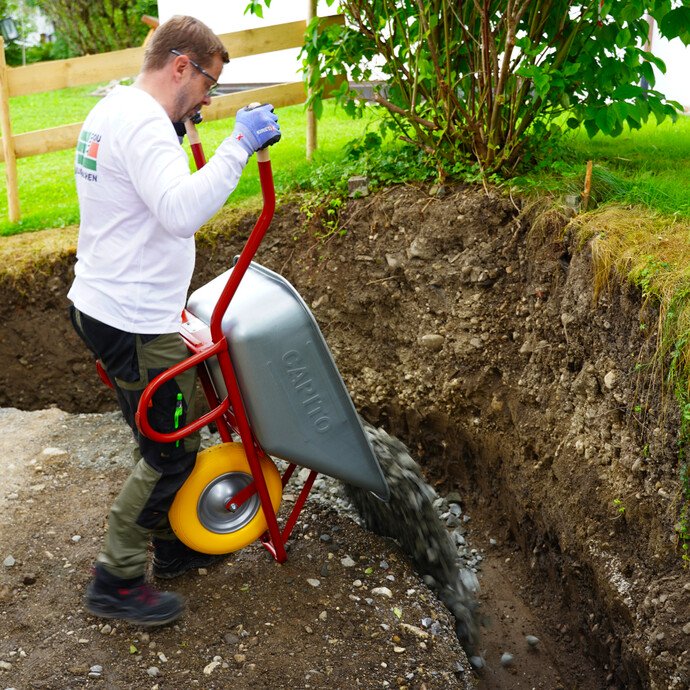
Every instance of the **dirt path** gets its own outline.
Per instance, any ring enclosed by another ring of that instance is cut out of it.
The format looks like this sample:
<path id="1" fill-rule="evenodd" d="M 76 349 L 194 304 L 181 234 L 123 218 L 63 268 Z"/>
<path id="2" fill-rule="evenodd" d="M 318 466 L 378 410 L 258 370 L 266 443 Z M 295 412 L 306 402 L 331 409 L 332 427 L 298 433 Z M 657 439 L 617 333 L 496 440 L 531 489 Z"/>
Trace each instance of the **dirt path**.
<path id="1" fill-rule="evenodd" d="M 136 688 L 225 687 L 306 688 L 385 687 L 472 688 L 468 665 L 454 632 L 451 616 L 419 579 L 394 544 L 371 535 L 329 509 L 314 505 L 305 512 L 285 565 L 277 565 L 260 545 L 250 546 L 202 574 L 186 576 L 173 584 L 187 599 L 187 614 L 177 626 L 147 631 L 94 618 L 84 611 L 81 596 L 103 533 L 106 508 L 127 470 L 130 452 L 129 435 L 116 415 L 69 415 L 59 411 L 23 412 L 5 409 L 0 415 L 0 439 L 27 440 L 10 449 L 4 440 L 2 469 L 6 487 L 0 507 L 2 559 L 0 594 L 3 622 L 0 634 L 0 683 L 17 689 L 83 687 Z M 385 586 L 387 594 L 374 593 Z"/>

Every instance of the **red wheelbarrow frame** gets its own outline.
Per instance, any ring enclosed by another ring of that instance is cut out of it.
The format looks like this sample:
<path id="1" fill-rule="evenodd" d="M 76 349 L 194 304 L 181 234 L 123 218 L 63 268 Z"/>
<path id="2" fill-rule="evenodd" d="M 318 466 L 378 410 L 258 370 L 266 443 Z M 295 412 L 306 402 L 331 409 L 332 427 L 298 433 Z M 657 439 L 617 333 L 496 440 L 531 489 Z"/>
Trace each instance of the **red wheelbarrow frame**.
<path id="1" fill-rule="evenodd" d="M 242 398 L 227 341 L 222 329 L 222 320 L 242 279 L 255 255 L 272 220 L 275 208 L 275 194 L 269 153 L 267 149 L 256 152 L 263 199 L 263 209 L 235 265 L 214 309 L 208 328 L 198 329 L 190 323 L 190 315 L 184 310 L 180 333 L 192 354 L 189 358 L 163 372 L 151 381 L 142 394 L 135 417 L 137 428 L 148 438 L 161 443 L 173 443 L 215 421 L 223 442 L 231 442 L 233 431 L 240 437 L 254 481 L 227 501 L 225 508 L 234 511 L 257 492 L 267 524 L 267 532 L 259 539 L 276 561 L 283 563 L 287 558 L 285 545 L 291 534 L 318 473 L 312 469 L 281 532 L 260 463 L 260 458 L 266 456 L 252 430 Z M 192 422 L 170 433 L 161 433 L 152 428 L 148 419 L 148 412 L 153 396 L 160 386 L 187 370 L 197 366 L 216 356 L 228 393 L 221 401 L 217 395 L 206 367 L 199 367 L 199 376 L 210 410 Z M 197 167 L 205 163 L 195 128 L 188 125 L 187 129 Z M 296 467 L 291 462 L 282 476 L 282 488 L 286 486 Z"/>

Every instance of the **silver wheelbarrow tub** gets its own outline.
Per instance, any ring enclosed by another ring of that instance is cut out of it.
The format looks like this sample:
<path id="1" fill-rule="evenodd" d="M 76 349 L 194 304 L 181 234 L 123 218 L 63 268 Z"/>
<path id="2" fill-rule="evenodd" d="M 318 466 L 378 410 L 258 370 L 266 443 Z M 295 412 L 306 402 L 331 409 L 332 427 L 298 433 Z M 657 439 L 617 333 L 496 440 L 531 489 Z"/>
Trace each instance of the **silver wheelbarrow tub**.
<path id="1" fill-rule="evenodd" d="M 286 279 L 256 263 L 251 263 L 240 284 L 222 321 L 222 330 L 226 338 L 250 424 L 257 439 L 267 453 L 368 490 L 385 500 L 390 496 L 388 486 L 347 390 L 313 315 L 295 289 Z M 188 301 L 187 310 L 207 325 L 232 269 L 193 292 Z M 207 363 L 210 377 L 220 399 L 228 394 L 216 357 Z"/>

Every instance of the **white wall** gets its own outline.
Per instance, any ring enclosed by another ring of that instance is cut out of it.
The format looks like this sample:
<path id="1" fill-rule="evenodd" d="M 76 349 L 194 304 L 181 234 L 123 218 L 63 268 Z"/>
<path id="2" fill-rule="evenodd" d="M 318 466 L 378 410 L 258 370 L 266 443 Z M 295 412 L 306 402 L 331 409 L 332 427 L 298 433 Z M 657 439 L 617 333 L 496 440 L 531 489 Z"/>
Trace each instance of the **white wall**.
<path id="1" fill-rule="evenodd" d="M 306 19 L 308 0 L 273 0 L 270 9 L 264 8 L 264 19 L 244 13 L 248 0 L 158 0 L 159 19 L 162 22 L 176 14 L 192 15 L 201 20 L 219 34 Z M 299 49 L 278 51 L 264 55 L 235 59 L 230 55 L 231 61 L 222 72 L 220 83 L 252 83 L 293 81 L 301 79 L 301 62 L 298 58 Z M 335 14 L 336 6 L 328 7 L 324 2 L 319 2 L 318 14 L 323 15 Z"/>
<path id="2" fill-rule="evenodd" d="M 667 70 L 663 75 L 655 66 L 656 83 L 654 88 L 663 93 L 667 98 L 678 101 L 685 107 L 686 111 L 690 111 L 690 46 L 685 46 L 679 38 L 674 39 L 670 41 L 660 37 L 656 25 L 652 42 L 652 53 L 659 57 L 665 62 Z"/>

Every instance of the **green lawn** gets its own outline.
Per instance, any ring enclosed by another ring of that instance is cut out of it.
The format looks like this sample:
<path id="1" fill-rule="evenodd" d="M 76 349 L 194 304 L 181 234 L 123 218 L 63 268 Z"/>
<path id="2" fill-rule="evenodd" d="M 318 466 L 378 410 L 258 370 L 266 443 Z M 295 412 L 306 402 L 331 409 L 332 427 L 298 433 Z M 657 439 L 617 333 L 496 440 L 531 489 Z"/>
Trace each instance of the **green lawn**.
<path id="1" fill-rule="evenodd" d="M 687 190 L 690 177 L 690 117 L 680 117 L 676 123 L 668 120 L 659 125 L 653 120 L 637 131 L 628 131 L 613 140 L 599 135 L 590 140 L 582 130 L 571 133 L 556 148 L 551 160 L 525 176 L 508 182 L 510 186 L 535 194 L 579 194 L 583 188 L 586 161 L 591 159 L 594 163 L 592 194 L 594 202 L 612 201 L 623 204 L 647 207 L 668 216 L 690 218 L 690 195 Z M 8 223 L 6 189 L 0 189 L 0 236 L 31 230 L 72 225 L 79 221 L 73 173 L 73 151 L 69 150 L 18 160 L 19 191 L 22 221 L 16 225 Z M 10 99 L 13 129 L 17 133 L 81 121 L 98 99 L 90 95 L 95 87 L 80 87 Z M 305 159 L 305 114 L 302 106 L 292 106 L 279 110 L 283 139 L 272 151 L 276 190 L 279 195 L 309 177 L 312 166 Z M 340 157 L 345 144 L 363 133 L 371 121 L 352 121 L 329 101 L 319 124 L 319 147 L 314 163 L 331 163 L 330 175 L 340 172 Z M 232 127 L 232 120 L 202 123 L 199 130 L 206 153 L 209 157 Z M 241 204 L 257 198 L 260 190 L 256 166 L 251 162 L 229 203 Z"/>
<path id="2" fill-rule="evenodd" d="M 0 235 L 9 235 L 32 230 L 78 224 L 78 210 L 73 171 L 74 150 L 67 150 L 18 160 L 19 197 L 22 216 L 20 223 L 12 224 L 7 220 L 7 198 L 3 175 L 3 184 L 0 190 Z M 14 134 L 82 121 L 99 98 L 89 95 L 95 87 L 81 87 L 11 99 L 11 114 Z M 280 123 L 284 138 L 271 150 L 276 190 L 279 194 L 307 175 L 311 164 L 305 158 L 306 122 L 304 108 L 300 105 L 279 109 Z M 346 143 L 364 132 L 367 123 L 360 121 L 352 121 L 331 103 L 327 103 L 318 126 L 318 150 L 314 158 L 315 163 L 326 160 L 337 159 Z M 223 139 L 231 132 L 232 120 L 204 122 L 198 128 L 206 156 L 210 156 Z M 250 162 L 237 189 L 230 199 L 230 203 L 241 203 L 257 196 L 260 191 L 256 165 Z"/>
<path id="3" fill-rule="evenodd" d="M 658 126 L 653 118 L 639 130 L 627 130 L 616 139 L 597 135 L 590 140 L 584 131 L 578 130 L 567 137 L 555 163 L 551 162 L 542 169 L 519 180 L 520 185 L 528 187 L 536 192 L 547 191 L 554 193 L 580 193 L 583 188 L 586 162 L 591 159 L 593 163 L 593 194 L 596 200 L 644 206 L 664 214 L 690 218 L 690 194 L 687 189 L 690 182 L 690 117 L 681 115 L 675 123 L 668 119 Z"/>

